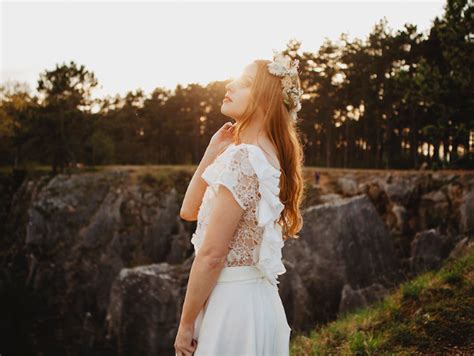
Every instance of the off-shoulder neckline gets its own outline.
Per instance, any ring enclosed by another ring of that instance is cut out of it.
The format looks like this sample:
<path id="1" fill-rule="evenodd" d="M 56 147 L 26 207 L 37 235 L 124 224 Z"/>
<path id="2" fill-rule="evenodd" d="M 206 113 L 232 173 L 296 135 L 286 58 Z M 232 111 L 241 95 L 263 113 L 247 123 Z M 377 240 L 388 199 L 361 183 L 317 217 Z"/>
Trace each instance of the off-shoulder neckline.
<path id="1" fill-rule="evenodd" d="M 253 144 L 245 143 L 241 143 L 238 145 L 234 144 L 236 143 L 231 143 L 234 147 L 238 147 L 242 145 L 253 147 L 258 149 L 262 155 L 265 161 L 275 172 L 280 173 L 281 173 L 281 169 L 279 169 L 272 165 L 269 161 L 262 149 L 262 148 L 257 145 Z"/>

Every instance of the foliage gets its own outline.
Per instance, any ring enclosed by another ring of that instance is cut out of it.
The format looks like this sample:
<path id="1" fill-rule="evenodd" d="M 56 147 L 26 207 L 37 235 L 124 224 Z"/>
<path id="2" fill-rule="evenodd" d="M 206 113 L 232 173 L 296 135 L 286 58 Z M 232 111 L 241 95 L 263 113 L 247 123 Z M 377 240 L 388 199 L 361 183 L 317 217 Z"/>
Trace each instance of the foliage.
<path id="1" fill-rule="evenodd" d="M 298 60 L 303 94 L 299 129 L 304 145 L 306 166 L 365 168 L 418 168 L 425 162 L 434 169 L 460 166 L 472 145 L 474 134 L 474 88 L 473 71 L 474 65 L 473 8 L 467 0 L 447 0 L 442 18 L 435 18 L 428 33 L 419 33 L 415 25 L 407 24 L 396 32 L 389 28 L 385 18 L 375 25 L 365 40 L 356 38 L 350 41 L 344 32 L 336 43 L 327 38 L 316 53 L 301 51 L 301 43 L 295 39 L 289 41 L 284 53 Z M 71 61 L 42 72 L 38 81 L 38 96 L 33 96 L 21 86 L 0 89 L 0 162 L 18 167 L 32 161 L 52 165 L 53 171 L 70 169 L 79 163 L 87 165 L 108 164 L 198 164 L 213 133 L 228 119 L 220 111 L 227 81 L 216 81 L 204 86 L 198 84 L 178 85 L 173 91 L 158 87 L 148 96 L 141 90 L 130 91 L 125 95 L 92 100 L 91 93 L 99 83 L 93 72 Z"/>

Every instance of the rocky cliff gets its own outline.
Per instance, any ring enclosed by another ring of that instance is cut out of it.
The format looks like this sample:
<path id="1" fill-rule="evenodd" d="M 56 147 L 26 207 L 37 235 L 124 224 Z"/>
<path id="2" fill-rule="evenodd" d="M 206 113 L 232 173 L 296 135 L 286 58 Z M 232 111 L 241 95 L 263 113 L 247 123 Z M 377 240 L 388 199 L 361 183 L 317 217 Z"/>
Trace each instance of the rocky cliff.
<path id="1" fill-rule="evenodd" d="M 180 203 L 191 173 L 178 170 L 140 174 L 133 170 L 119 169 L 93 173 L 16 178 L 4 177 L 1 184 L 2 204 L 0 297 L 2 312 L 2 342 L 5 352 L 47 354 L 173 355 L 173 347 L 189 272 L 194 257 L 190 237 L 196 225 L 179 219 Z M 474 175 L 466 174 L 427 172 L 393 173 L 324 171 L 318 184 L 313 183 L 309 171 L 304 214 L 304 226 L 299 239 L 288 241 L 283 251 L 287 273 L 281 276 L 279 287 L 292 330 L 307 330 L 344 312 L 379 299 L 402 280 L 423 270 L 437 268 L 442 260 L 459 249 L 472 237 L 474 224 L 473 195 Z"/>

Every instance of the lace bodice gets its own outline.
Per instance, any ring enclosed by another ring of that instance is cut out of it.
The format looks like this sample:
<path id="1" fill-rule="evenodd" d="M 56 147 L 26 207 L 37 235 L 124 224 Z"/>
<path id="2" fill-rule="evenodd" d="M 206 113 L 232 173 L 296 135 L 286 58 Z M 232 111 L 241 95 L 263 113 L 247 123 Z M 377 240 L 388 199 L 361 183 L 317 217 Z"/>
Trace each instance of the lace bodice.
<path id="1" fill-rule="evenodd" d="M 281 261 L 281 248 L 283 244 L 280 227 L 276 222 L 284 206 L 278 198 L 280 172 L 270 164 L 258 146 L 247 144 L 231 144 L 226 149 L 217 159 L 204 170 L 202 177 L 208 184 L 198 214 L 197 228 L 191 240 L 197 254 L 202 243 L 220 184 L 226 186 L 232 194 L 237 203 L 242 207 L 244 211 L 229 245 L 229 250 L 225 263 L 226 267 L 255 265 L 265 272 L 271 283 L 276 284 L 276 275 L 286 272 Z"/>

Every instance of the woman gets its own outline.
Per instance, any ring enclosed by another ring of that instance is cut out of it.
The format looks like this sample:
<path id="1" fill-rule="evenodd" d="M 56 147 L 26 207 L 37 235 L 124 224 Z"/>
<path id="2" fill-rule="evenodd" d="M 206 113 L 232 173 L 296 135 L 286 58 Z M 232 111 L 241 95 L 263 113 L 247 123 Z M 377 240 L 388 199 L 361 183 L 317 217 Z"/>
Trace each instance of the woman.
<path id="1" fill-rule="evenodd" d="M 288 238 L 299 238 L 296 234 L 302 228 L 302 218 L 299 209 L 303 193 L 303 180 L 302 175 L 303 155 L 295 124 L 300 106 L 301 89 L 297 70 L 298 62 L 275 51 L 273 61 L 256 60 L 246 66 L 241 76 L 226 85 L 227 91 L 220 111 L 237 122 L 233 125 L 226 123 L 214 135 L 188 187 L 181 210 L 181 218 L 190 221 L 197 221 L 197 228 L 191 240 L 196 253 L 191 269 L 180 322 L 174 346 L 178 356 L 186 355 L 289 355 L 290 329 L 278 290 L 277 276 L 286 272 L 282 259 L 281 249 Z"/>

